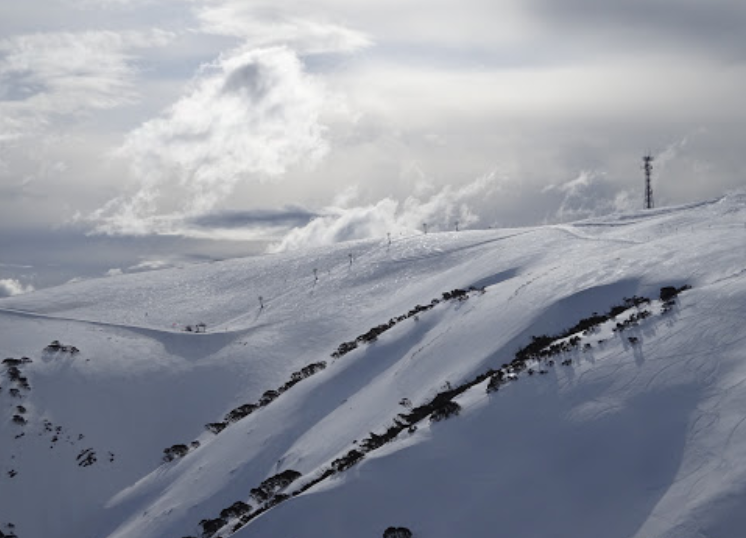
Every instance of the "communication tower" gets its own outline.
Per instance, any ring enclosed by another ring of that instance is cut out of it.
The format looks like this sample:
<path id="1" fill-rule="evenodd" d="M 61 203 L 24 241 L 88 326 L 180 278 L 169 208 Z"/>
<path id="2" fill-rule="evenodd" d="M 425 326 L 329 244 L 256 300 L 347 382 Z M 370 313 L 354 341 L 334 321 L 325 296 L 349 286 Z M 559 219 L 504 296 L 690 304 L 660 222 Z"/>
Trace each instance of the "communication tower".
<path id="1" fill-rule="evenodd" d="M 651 180 L 652 169 L 653 169 L 652 163 L 654 159 L 650 154 L 643 157 L 643 168 L 645 172 L 645 209 L 651 209 L 654 207 L 653 194 Z"/>

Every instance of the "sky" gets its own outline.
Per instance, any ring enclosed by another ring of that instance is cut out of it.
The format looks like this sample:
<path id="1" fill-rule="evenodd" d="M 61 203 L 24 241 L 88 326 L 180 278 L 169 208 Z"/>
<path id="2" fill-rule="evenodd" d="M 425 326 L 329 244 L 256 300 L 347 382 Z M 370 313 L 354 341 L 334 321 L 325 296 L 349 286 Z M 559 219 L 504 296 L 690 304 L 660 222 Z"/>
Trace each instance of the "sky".
<path id="1" fill-rule="evenodd" d="M 436 231 L 563 222 L 643 207 L 642 155 L 655 155 L 654 194 L 656 206 L 678 204 L 716 197 L 746 184 L 740 167 L 745 148 L 746 109 L 740 104 L 746 89 L 746 3 L 734 0 L 625 0 L 459 0 L 301 0 L 31 0 L 23 3 L 4 0 L 0 12 L 0 296 L 20 293 L 77 277 L 100 276 L 182 261 L 319 246 L 349 240 Z"/>

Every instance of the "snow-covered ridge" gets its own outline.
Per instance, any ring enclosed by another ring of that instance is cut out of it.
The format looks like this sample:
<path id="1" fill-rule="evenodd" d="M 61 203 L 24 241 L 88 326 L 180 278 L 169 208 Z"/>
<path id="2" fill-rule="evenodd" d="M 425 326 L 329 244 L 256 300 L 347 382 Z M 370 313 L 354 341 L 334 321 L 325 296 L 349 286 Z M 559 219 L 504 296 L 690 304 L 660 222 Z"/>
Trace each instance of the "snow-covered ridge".
<path id="1" fill-rule="evenodd" d="M 372 432 L 356 446 L 324 468 L 316 470 L 314 478 L 305 481 L 302 474 L 290 469 L 266 480 L 258 487 L 251 490 L 252 500 L 260 504 L 257 511 L 246 502 L 239 501 L 221 511 L 219 517 L 200 521 L 203 537 L 208 538 L 216 535 L 229 536 L 263 513 L 296 496 L 300 495 L 329 478 L 346 471 L 383 446 L 396 440 L 405 431 L 413 435 L 426 417 L 432 422 L 437 422 L 459 414 L 461 407 L 455 400 L 476 386 L 486 384 L 486 393 L 497 392 L 500 387 L 518 380 L 521 375 L 547 374 L 555 364 L 554 357 L 563 355 L 562 366 L 573 365 L 572 351 L 579 348 L 588 353 L 596 344 L 601 345 L 607 340 L 599 339 L 592 343 L 593 337 L 608 337 L 615 332 L 621 332 L 637 326 L 655 312 L 657 316 L 667 314 L 675 308 L 677 295 L 691 287 L 662 287 L 659 301 L 652 302 L 649 298 L 633 297 L 624 299 L 622 304 L 611 307 L 608 313 L 601 315 L 595 313 L 555 336 L 533 336 L 530 343 L 517 351 L 513 360 L 497 369 L 490 368 L 455 387 L 448 383 L 429 401 L 413 408 L 412 402 L 405 398 L 398 403 L 410 411 L 394 416 L 385 432 L 379 434 Z M 440 299 L 434 299 L 427 307 L 417 306 L 406 315 L 394 318 L 387 324 L 376 327 L 353 342 L 371 342 L 397 322 L 427 311 L 439 303 Z M 443 300 L 465 300 L 469 298 L 469 291 L 454 290 L 443 294 Z M 346 342 L 332 356 L 338 358 L 353 350 Z M 632 336 L 627 338 L 630 345 L 635 346 L 639 343 L 638 337 Z M 293 491 L 287 488 L 299 479 L 302 485 Z M 647 304 L 650 309 L 640 307 Z"/>
<path id="2" fill-rule="evenodd" d="M 746 203 L 736 195 L 715 202 L 559 226 L 422 235 L 393 241 L 363 241 L 319 250 L 251 258 L 82 282 L 0 300 L 0 352 L 6 357 L 30 359 L 10 375 L 26 378 L 29 389 L 16 387 L 4 364 L 0 384 L 0 530 L 23 538 L 67 536 L 161 538 L 203 535 L 201 521 L 226 520 L 213 536 L 282 536 L 382 536 L 387 528 L 409 528 L 415 537 L 490 536 L 497 525 L 505 534 L 528 536 L 741 536 L 746 528 L 737 508 L 746 484 L 746 432 L 740 428 L 746 396 L 739 383 L 746 378 L 743 325 L 746 288 Z M 435 424 L 402 419 L 435 401 L 458 405 L 460 417 Z M 578 323 L 623 302 L 623 298 L 650 297 L 651 304 L 635 304 L 584 333 L 563 334 Z M 269 389 L 281 393 L 259 411 L 248 413 L 216 435 L 203 428 L 249 403 L 259 403 Z M 388 326 L 391 321 L 451 289 L 485 288 L 467 301 L 448 301 Z M 283 500 L 237 529 L 246 504 L 256 513 L 262 483 Z M 662 287 L 692 285 L 667 311 L 658 297 Z M 552 337 L 517 371 L 512 362 L 543 335 Z M 190 438 L 199 444 L 169 461 L 163 462 L 164 450 Z M 80 353 L 43 351 L 55 339 Z M 327 366 L 306 377 L 292 375 L 323 361 Z M 397 421 L 404 427 L 386 443 L 378 443 Z M 204 322 L 205 334 L 185 333 L 183 326 Z M 353 466 L 346 456 L 376 444 Z M 315 482 L 335 461 L 342 470 Z M 335 358 L 341 343 L 359 342 Z M 467 387 L 449 398 L 437 395 Z"/>

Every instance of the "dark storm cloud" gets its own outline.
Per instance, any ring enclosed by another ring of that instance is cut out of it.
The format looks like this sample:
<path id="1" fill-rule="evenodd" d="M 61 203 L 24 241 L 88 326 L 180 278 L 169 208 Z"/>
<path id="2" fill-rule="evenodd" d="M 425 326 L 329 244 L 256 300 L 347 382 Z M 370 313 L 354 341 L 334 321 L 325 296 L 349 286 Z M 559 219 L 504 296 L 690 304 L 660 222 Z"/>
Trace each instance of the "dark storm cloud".
<path id="1" fill-rule="evenodd" d="M 195 227 L 211 229 L 227 229 L 281 227 L 289 228 L 306 225 L 313 219 L 320 215 L 299 206 L 287 206 L 279 209 L 260 209 L 241 211 L 224 211 L 207 214 L 192 218 L 187 220 L 187 224 Z"/>
<path id="2" fill-rule="evenodd" d="M 720 0 L 705 2 L 690 0 L 628 0 L 624 1 L 570 0 L 559 2 L 552 0 L 531 0 L 530 4 L 536 17 L 543 23 L 563 33 L 569 39 L 587 43 L 587 39 L 592 36 L 602 41 L 615 41 L 617 45 L 627 51 L 645 49 L 651 51 L 672 46 L 687 49 L 694 48 L 729 59 L 746 59 L 746 43 L 743 39 L 743 30 L 746 25 L 746 4 L 740 1 Z"/>

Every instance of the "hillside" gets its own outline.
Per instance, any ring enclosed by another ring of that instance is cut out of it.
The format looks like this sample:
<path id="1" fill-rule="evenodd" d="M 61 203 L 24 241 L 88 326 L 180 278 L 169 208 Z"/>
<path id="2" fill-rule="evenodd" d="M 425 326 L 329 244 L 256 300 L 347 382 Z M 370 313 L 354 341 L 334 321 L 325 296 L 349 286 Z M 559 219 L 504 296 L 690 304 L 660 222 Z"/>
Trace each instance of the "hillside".
<path id="1" fill-rule="evenodd" d="M 441 233 L 342 244 L 322 249 L 240 259 L 79 282 L 0 300 L 0 356 L 13 359 L 0 367 L 0 532 L 22 538 L 327 537 L 381 537 L 387 527 L 407 527 L 416 538 L 511 536 L 597 538 L 740 538 L 746 534 L 746 345 L 746 196 L 734 194 L 706 203 L 545 227 Z M 204 322 L 205 334 L 184 329 Z"/>

